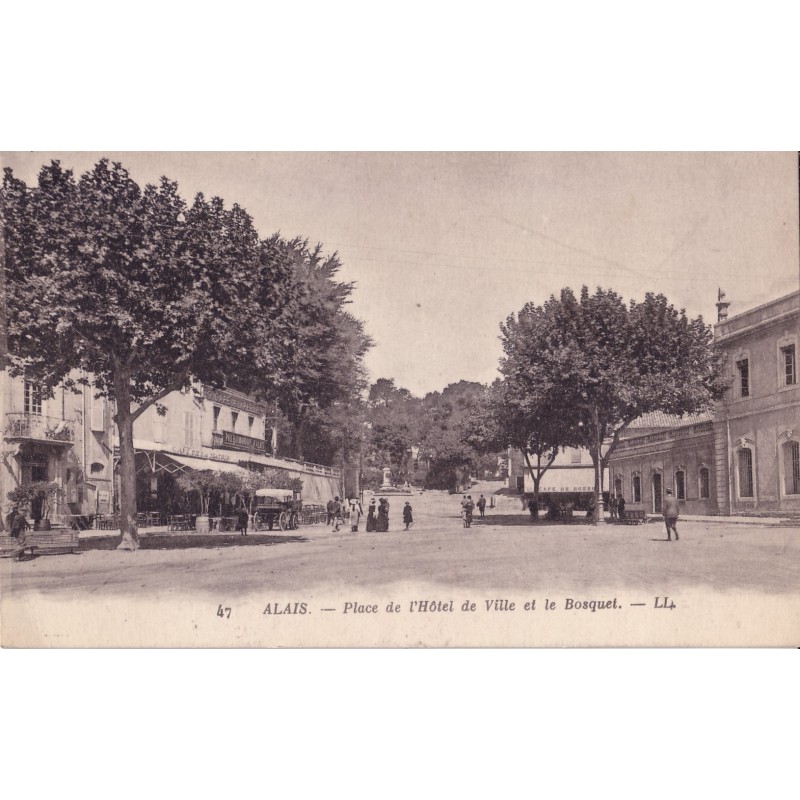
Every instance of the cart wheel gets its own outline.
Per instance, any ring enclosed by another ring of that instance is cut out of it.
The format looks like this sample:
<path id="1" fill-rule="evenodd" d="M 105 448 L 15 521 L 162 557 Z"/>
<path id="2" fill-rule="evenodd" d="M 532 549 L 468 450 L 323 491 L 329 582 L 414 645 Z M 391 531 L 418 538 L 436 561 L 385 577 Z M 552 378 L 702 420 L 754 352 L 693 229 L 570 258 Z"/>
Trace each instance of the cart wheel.
<path id="1" fill-rule="evenodd" d="M 297 513 L 293 513 L 290 520 L 290 529 L 295 530 L 299 529 L 299 516 Z"/>
<path id="2" fill-rule="evenodd" d="M 289 525 L 289 520 L 288 516 L 286 512 L 281 512 L 279 519 L 279 524 L 281 531 L 286 530 Z"/>

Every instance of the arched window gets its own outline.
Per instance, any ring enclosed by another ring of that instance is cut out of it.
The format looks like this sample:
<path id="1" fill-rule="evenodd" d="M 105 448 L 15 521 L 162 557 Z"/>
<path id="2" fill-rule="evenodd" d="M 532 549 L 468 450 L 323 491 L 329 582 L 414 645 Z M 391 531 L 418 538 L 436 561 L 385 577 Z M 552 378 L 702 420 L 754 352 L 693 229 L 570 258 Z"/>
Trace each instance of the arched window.
<path id="1" fill-rule="evenodd" d="M 701 466 L 699 470 L 699 497 L 702 499 L 708 499 L 710 496 L 710 473 L 708 467 Z"/>
<path id="2" fill-rule="evenodd" d="M 677 500 L 686 500 L 686 491 L 685 472 L 682 468 L 675 471 L 675 494 Z"/>
<path id="3" fill-rule="evenodd" d="M 783 459 L 784 485 L 784 490 L 785 494 L 800 494 L 800 442 L 791 439 L 782 445 Z"/>
<path id="4" fill-rule="evenodd" d="M 754 498 L 753 463 L 753 451 L 748 447 L 741 447 L 738 451 L 737 456 L 738 478 L 738 483 L 739 497 L 744 498 Z"/>
<path id="5" fill-rule="evenodd" d="M 638 474 L 634 474 L 632 478 L 632 499 L 634 503 L 641 503 L 641 476 Z"/>
<path id="6" fill-rule="evenodd" d="M 662 513 L 663 504 L 663 476 L 659 469 L 653 472 L 652 479 L 652 493 L 653 513 Z"/>

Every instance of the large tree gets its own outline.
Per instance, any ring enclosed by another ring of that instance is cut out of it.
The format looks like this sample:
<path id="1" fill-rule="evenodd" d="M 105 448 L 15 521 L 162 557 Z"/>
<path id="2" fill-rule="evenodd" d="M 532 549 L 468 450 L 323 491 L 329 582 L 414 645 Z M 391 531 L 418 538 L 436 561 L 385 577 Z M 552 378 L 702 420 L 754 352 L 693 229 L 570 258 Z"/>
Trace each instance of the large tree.
<path id="1" fill-rule="evenodd" d="M 81 369 L 97 394 L 113 399 L 120 446 L 121 549 L 137 549 L 133 423 L 146 410 L 174 390 L 189 387 L 194 379 L 218 387 L 234 377 L 239 386 L 254 382 L 254 376 L 279 369 L 285 363 L 283 342 L 292 336 L 291 320 L 280 312 L 296 291 L 289 263 L 276 242 L 261 242 L 249 215 L 237 205 L 227 210 L 219 198 L 208 201 L 200 194 L 189 207 L 179 195 L 177 185 L 166 179 L 141 189 L 120 164 L 102 160 L 78 180 L 56 160 L 40 170 L 37 187 L 29 188 L 5 170 L 0 206 L 6 239 L 6 285 L 8 300 L 8 336 L 12 372 L 34 376 L 50 389 L 61 383 L 74 386 L 73 370 Z"/>
<path id="2" fill-rule="evenodd" d="M 467 484 L 472 473 L 477 471 L 482 460 L 481 455 L 468 441 L 470 415 L 483 398 L 485 387 L 480 383 L 463 380 L 446 386 L 441 392 L 431 392 L 424 397 L 422 403 L 424 414 L 421 427 L 420 453 L 428 463 L 429 467 L 425 485 L 435 488 L 445 488 L 457 490 L 462 484 Z"/>
<path id="3" fill-rule="evenodd" d="M 538 402 L 538 398 L 527 392 L 523 386 L 508 378 L 496 380 L 486 391 L 480 403 L 475 406 L 469 418 L 465 440 L 479 452 L 496 453 L 510 447 L 521 451 L 532 482 L 534 499 L 538 510 L 541 480 L 554 462 L 560 449 L 567 446 L 575 446 L 579 443 L 577 430 L 559 408 Z"/>
<path id="4" fill-rule="evenodd" d="M 705 409 L 725 392 L 721 354 L 713 347 L 711 330 L 701 318 L 688 319 L 684 311 L 675 309 L 663 295 L 646 294 L 644 301 L 627 306 L 615 292 L 598 288 L 592 296 L 584 286 L 578 298 L 569 288 L 539 306 L 531 302 L 501 325 L 504 354 L 500 367 L 502 375 L 537 406 L 557 411 L 591 455 L 595 470 L 595 522 L 599 519 L 601 476 L 625 429 L 636 417 L 658 410 L 677 415 L 696 413 Z"/>
<path id="5" fill-rule="evenodd" d="M 336 427 L 337 409 L 357 403 L 366 386 L 363 358 L 373 343 L 363 330 L 363 323 L 347 311 L 355 284 L 336 280 L 341 265 L 337 254 L 325 255 L 320 244 L 310 248 L 307 241 L 298 238 L 287 242 L 274 237 L 271 242 L 291 264 L 291 297 L 281 312 L 280 318 L 293 328 L 291 336 L 283 337 L 282 369 L 262 376 L 261 389 L 266 396 L 273 399 L 290 426 L 291 437 L 286 454 L 297 459 L 307 458 L 307 451 L 330 450 L 330 442 L 321 443 L 316 438 L 321 432 Z"/>
<path id="6" fill-rule="evenodd" d="M 411 471 L 411 458 L 412 448 L 419 444 L 422 408 L 420 399 L 412 395 L 407 389 L 396 386 L 393 379 L 380 378 L 370 387 L 367 403 L 367 418 L 370 429 L 370 450 L 368 462 L 377 469 L 389 466 L 397 480 L 407 480 Z"/>

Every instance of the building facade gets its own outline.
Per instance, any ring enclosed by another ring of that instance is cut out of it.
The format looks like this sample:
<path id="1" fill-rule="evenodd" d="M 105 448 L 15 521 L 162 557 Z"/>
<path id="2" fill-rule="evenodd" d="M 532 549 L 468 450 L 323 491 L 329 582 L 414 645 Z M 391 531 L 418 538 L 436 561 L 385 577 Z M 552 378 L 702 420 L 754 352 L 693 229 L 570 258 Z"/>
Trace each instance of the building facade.
<path id="1" fill-rule="evenodd" d="M 176 482 L 181 473 L 193 470 L 211 470 L 241 474 L 280 470 L 303 481 L 303 500 L 323 504 L 336 495 L 341 495 L 341 471 L 332 467 L 276 457 L 273 453 L 272 430 L 265 405 L 240 392 L 196 386 L 188 391 L 171 393 L 158 404 L 147 409 L 134 423 L 137 510 L 165 516 L 185 510 L 188 497 Z M 0 422 L 2 434 L 2 460 L 0 464 L 0 506 L 4 518 L 11 506 L 7 494 L 21 484 L 42 481 L 54 482 L 62 489 L 50 517 L 54 526 L 69 526 L 82 517 L 84 526 L 92 514 L 111 515 L 118 507 L 118 442 L 113 405 L 103 397 L 97 398 L 90 386 L 78 386 L 77 392 L 59 387 L 49 398 L 36 383 L 10 376 L 6 370 L 0 372 Z M 29 508 L 29 515 L 35 520 L 41 509 Z"/>
<path id="2" fill-rule="evenodd" d="M 136 456 L 137 491 L 137 510 L 166 516 L 186 510 L 187 496 L 177 483 L 180 475 L 191 470 L 209 470 L 243 475 L 277 469 L 303 481 L 303 500 L 313 503 L 324 503 L 336 495 L 341 495 L 341 471 L 331 467 L 277 457 L 273 452 L 273 436 L 267 407 L 250 396 L 232 389 L 215 389 L 197 384 L 188 390 L 172 392 L 157 405 L 149 407 L 134 423 L 134 444 Z"/>
<path id="3" fill-rule="evenodd" d="M 552 503 L 558 506 L 583 509 L 589 506 L 590 500 L 594 495 L 594 467 L 589 451 L 584 448 L 565 447 L 559 451 L 553 463 L 542 476 L 539 487 L 540 506 L 545 506 Z M 507 487 L 513 491 L 532 495 L 534 489 L 533 481 L 522 454 L 518 448 L 508 448 L 508 468 Z M 608 491 L 608 470 L 603 475 L 602 485 L 604 493 Z M 531 465 L 536 469 L 535 458 Z"/>
<path id="4" fill-rule="evenodd" d="M 715 421 L 716 468 L 719 476 L 717 504 L 722 514 L 752 511 L 800 511 L 800 385 L 797 372 L 797 359 L 800 342 L 800 291 L 788 295 L 728 319 L 721 319 L 715 327 L 715 340 L 726 353 L 731 387 L 718 405 Z"/>
<path id="5" fill-rule="evenodd" d="M 61 489 L 50 518 L 57 525 L 69 524 L 71 518 L 98 513 L 107 513 L 113 508 L 112 443 L 111 433 L 113 424 L 107 401 L 103 398 L 95 398 L 91 387 L 81 386 L 75 391 L 58 387 L 49 398 L 39 384 L 20 377 L 12 377 L 5 370 L 0 373 L 0 400 L 2 432 L 2 462 L 0 466 L 0 496 L 4 513 L 9 507 L 8 493 L 21 484 L 40 481 L 55 482 Z M 31 516 L 36 520 L 42 509 L 35 507 L 30 509 Z M 76 372 L 71 377 L 76 380 L 80 375 Z"/>
<path id="6" fill-rule="evenodd" d="M 611 473 L 626 498 L 628 506 L 659 514 L 665 489 L 672 489 L 684 514 L 800 513 L 800 387 L 796 368 L 800 333 L 800 292 L 795 292 L 728 319 L 726 303 L 719 303 L 721 315 L 714 329 L 715 341 L 725 353 L 730 388 L 710 414 L 689 418 L 650 415 L 633 423 L 611 457 Z"/>
<path id="7" fill-rule="evenodd" d="M 672 489 L 684 513 L 705 515 L 718 513 L 715 462 L 715 443 L 713 414 L 709 413 L 681 418 L 655 412 L 637 420 L 627 430 L 611 457 L 610 469 L 615 495 L 624 497 L 628 510 L 643 510 L 649 513 L 661 513 L 666 489 Z"/>

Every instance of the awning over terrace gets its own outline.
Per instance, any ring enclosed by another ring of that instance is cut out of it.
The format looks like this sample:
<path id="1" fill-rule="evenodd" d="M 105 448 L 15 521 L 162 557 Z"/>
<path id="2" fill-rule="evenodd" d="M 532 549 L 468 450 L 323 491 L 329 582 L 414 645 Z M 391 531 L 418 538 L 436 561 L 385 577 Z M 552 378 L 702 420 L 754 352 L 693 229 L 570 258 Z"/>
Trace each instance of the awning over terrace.
<path id="1" fill-rule="evenodd" d="M 169 453 L 158 450 L 149 450 L 136 448 L 137 472 L 146 471 L 156 473 L 161 471 L 171 474 L 178 474 L 190 471 L 208 470 L 244 474 L 249 474 L 248 470 L 232 463 Z"/>
<path id="2" fill-rule="evenodd" d="M 227 462 L 173 454 L 169 454 L 169 458 L 195 471 L 208 470 L 244 474 L 252 474 L 247 470 L 237 465 Z"/>

